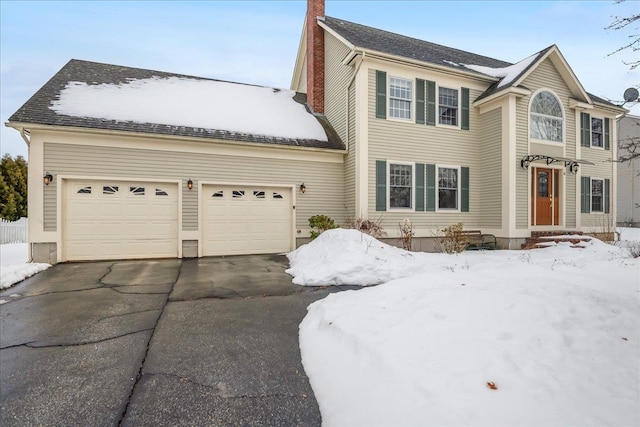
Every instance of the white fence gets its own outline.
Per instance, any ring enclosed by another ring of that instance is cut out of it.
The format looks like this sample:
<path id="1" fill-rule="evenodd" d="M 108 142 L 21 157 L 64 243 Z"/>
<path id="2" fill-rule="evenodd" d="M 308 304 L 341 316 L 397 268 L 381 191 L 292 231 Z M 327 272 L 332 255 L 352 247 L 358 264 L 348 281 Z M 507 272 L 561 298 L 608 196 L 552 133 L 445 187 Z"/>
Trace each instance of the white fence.
<path id="1" fill-rule="evenodd" d="M 12 222 L 0 218 L 0 244 L 13 243 L 20 243 L 18 242 L 26 243 L 28 240 L 28 236 L 27 232 L 28 228 L 28 218 L 23 217 L 18 220 Z"/>

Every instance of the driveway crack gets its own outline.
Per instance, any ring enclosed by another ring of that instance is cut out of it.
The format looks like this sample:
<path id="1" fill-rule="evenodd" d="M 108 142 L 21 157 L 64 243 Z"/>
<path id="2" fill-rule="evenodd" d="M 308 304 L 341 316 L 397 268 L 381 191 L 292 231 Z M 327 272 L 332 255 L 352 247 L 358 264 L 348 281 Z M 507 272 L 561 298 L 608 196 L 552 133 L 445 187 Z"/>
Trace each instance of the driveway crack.
<path id="1" fill-rule="evenodd" d="M 129 332 L 119 335 L 101 339 L 97 340 L 77 342 L 73 343 L 63 343 L 44 345 L 39 345 L 37 340 L 28 342 L 26 343 L 16 344 L 0 348 L 0 350 L 22 347 L 26 347 L 34 349 L 71 347 L 75 347 L 96 344 L 106 342 L 112 340 L 122 338 L 131 335 L 143 332 L 153 330 L 153 328 L 147 328 L 143 329 Z"/>
<path id="2" fill-rule="evenodd" d="M 152 332 L 149 337 L 142 362 L 141 363 L 135 380 L 128 397 L 127 398 L 126 403 L 117 426 L 121 426 L 126 417 L 131 400 L 136 389 L 143 375 L 143 369 L 148 356 L 152 340 L 160 320 L 169 302 L 169 296 L 172 292 L 181 275 L 184 262 L 181 261 L 178 272 L 176 276 L 175 281 L 171 284 L 171 288 L 167 294 L 163 306 L 159 309 L 160 311 L 156 319 L 154 326 L 151 328 Z"/>

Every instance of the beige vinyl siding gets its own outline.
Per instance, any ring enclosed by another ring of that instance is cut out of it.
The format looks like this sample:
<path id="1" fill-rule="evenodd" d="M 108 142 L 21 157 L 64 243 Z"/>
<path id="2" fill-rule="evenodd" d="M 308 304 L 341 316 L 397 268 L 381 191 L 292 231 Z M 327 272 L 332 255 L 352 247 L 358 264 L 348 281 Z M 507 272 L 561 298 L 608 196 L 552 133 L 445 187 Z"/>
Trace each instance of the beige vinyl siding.
<path id="1" fill-rule="evenodd" d="M 610 179 L 610 205 L 612 209 L 614 205 L 613 200 L 614 189 L 616 182 L 613 177 L 613 168 L 612 155 L 613 151 L 588 147 L 581 147 L 581 158 L 591 162 L 595 165 L 581 165 L 580 172 L 580 176 L 588 176 L 592 178 L 606 179 Z M 606 222 L 610 220 L 613 212 L 606 214 L 597 213 L 591 214 L 580 213 L 582 226 L 591 227 L 604 228 Z M 612 118 L 611 122 L 611 129 L 615 126 L 615 122 Z M 612 135 L 611 145 L 612 149 L 615 142 Z M 618 170 L 625 165 L 618 165 Z M 578 187 L 578 196 L 581 190 Z M 577 179 L 579 186 L 581 180 Z M 596 111 L 595 115 L 599 115 Z"/>
<path id="2" fill-rule="evenodd" d="M 479 227 L 481 223 L 481 206 L 482 194 L 478 179 L 480 169 L 482 165 L 480 154 L 483 148 L 480 142 L 480 119 L 477 109 L 470 107 L 470 130 L 463 130 L 415 123 L 415 122 L 381 119 L 375 117 L 375 69 L 369 69 L 368 80 L 368 130 L 369 156 L 368 173 L 370 178 L 368 184 L 368 202 L 369 216 L 373 218 L 382 217 L 384 227 L 395 233 L 399 223 L 406 217 L 412 221 L 414 228 L 427 228 L 432 229 L 463 221 L 465 228 Z M 385 212 L 375 212 L 375 175 L 376 160 L 398 161 L 453 166 L 462 166 L 470 168 L 469 212 L 414 212 L 389 210 Z M 470 103 L 482 93 L 477 90 L 470 90 Z"/>
<path id="3" fill-rule="evenodd" d="M 349 108 L 348 112 L 349 116 L 348 127 L 348 138 L 346 142 L 348 148 L 348 152 L 345 158 L 345 202 L 346 216 L 356 217 L 359 216 L 355 211 L 355 185 L 356 187 L 355 178 L 356 171 L 355 162 L 358 148 L 356 144 L 355 127 L 355 85 L 352 85 L 349 89 Z"/>
<path id="4" fill-rule="evenodd" d="M 561 156 L 572 158 L 576 158 L 576 128 L 575 111 L 569 107 L 569 100 L 573 95 L 558 71 L 550 60 L 546 59 L 522 82 L 521 86 L 528 88 L 534 93 L 539 89 L 550 89 L 559 99 L 563 107 L 564 115 L 564 143 L 559 145 L 533 143 L 529 147 L 529 108 L 531 96 L 522 97 L 517 101 L 516 110 L 517 131 L 516 162 L 528 154 L 537 154 Z M 521 229 L 530 227 L 528 214 L 530 207 L 529 172 L 519 169 L 516 175 L 516 228 Z M 567 227 L 575 226 L 576 222 L 575 212 L 576 200 L 576 177 L 567 172 L 564 176 L 565 182 L 564 207 Z"/>
<path id="5" fill-rule="evenodd" d="M 182 180 L 183 213 L 182 230 L 198 230 L 198 180 L 207 181 L 237 183 L 293 185 L 296 193 L 297 201 L 296 211 L 297 227 L 308 227 L 308 217 L 320 213 L 327 214 L 342 223 L 344 217 L 343 194 L 343 181 L 344 167 L 342 163 L 331 163 L 218 155 L 212 154 L 119 148 L 103 146 L 89 146 L 59 143 L 44 143 L 45 169 L 57 175 L 68 175 L 90 177 L 126 178 L 152 180 Z M 44 204 L 44 225 L 46 231 L 56 231 L 56 185 L 45 187 Z M 189 191 L 185 183 L 190 177 L 194 182 L 194 189 Z M 308 191 L 302 195 L 297 188 L 304 181 Z"/>
<path id="6" fill-rule="evenodd" d="M 346 120 L 346 89 L 353 72 L 353 67 L 342 64 L 342 60 L 346 57 L 350 50 L 344 44 L 327 32 L 325 32 L 325 115 L 342 140 L 346 141 L 347 137 Z"/>
<path id="7" fill-rule="evenodd" d="M 480 153 L 481 166 L 477 172 L 478 191 L 482 194 L 480 205 L 481 212 L 480 225 L 483 228 L 494 228 L 499 229 L 502 225 L 502 178 L 501 173 L 502 151 L 502 109 L 498 108 L 480 116 L 481 120 L 481 144 L 483 148 Z"/>
<path id="8" fill-rule="evenodd" d="M 640 223 L 640 157 L 630 161 L 626 161 L 618 164 L 616 181 L 617 183 L 617 221 L 619 225 L 631 223 L 637 224 Z M 617 131 L 617 140 L 618 147 L 624 144 L 628 144 L 631 138 L 636 138 L 640 137 L 640 117 L 634 116 L 627 116 L 622 118 L 614 125 L 612 120 L 612 127 L 616 125 Z M 619 148 L 618 154 L 618 158 L 630 154 L 629 150 Z M 616 142 L 612 141 L 612 145 Z"/>

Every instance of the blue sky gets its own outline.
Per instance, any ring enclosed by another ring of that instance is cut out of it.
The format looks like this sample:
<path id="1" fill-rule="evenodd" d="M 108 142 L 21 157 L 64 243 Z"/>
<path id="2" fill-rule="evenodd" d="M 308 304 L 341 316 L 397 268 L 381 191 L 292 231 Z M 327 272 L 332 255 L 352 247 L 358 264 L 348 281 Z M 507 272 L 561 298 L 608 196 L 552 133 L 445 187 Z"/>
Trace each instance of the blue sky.
<path id="1" fill-rule="evenodd" d="M 0 0 L 0 118 L 3 123 L 70 59 L 79 59 L 278 87 L 289 88 L 306 8 L 306 1 L 24 1 Z M 622 61 L 635 59 L 630 51 L 607 57 L 608 53 L 627 43 L 631 31 L 604 31 L 615 15 L 627 16 L 640 11 L 640 2 L 633 0 L 617 4 L 612 1 L 351 1 L 326 0 L 326 14 L 332 16 L 515 63 L 552 44 L 556 44 L 587 91 L 614 101 L 621 101 L 623 90 L 640 82 L 640 69 L 632 73 Z M 0 132 L 0 152 L 27 156 L 27 146 L 15 130 L 2 126 Z M 635 105 L 632 113 L 640 116 L 640 105 Z"/>

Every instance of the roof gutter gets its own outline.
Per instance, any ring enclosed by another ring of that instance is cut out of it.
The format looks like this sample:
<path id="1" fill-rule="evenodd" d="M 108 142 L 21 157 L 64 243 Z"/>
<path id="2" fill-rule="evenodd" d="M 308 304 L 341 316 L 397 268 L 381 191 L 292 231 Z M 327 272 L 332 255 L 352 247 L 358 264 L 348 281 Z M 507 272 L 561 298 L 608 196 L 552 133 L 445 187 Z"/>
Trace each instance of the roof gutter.
<path id="1" fill-rule="evenodd" d="M 296 145 L 270 144 L 233 140 L 214 138 L 203 138 L 177 135 L 157 134 L 138 132 L 134 132 L 71 126 L 48 125 L 25 123 L 12 123 L 6 122 L 6 126 L 19 130 L 27 126 L 32 130 L 59 132 L 79 132 L 96 135 L 137 137 L 150 139 L 175 140 L 204 143 L 213 142 L 220 144 L 250 146 L 264 148 L 270 148 L 322 152 L 336 154 L 347 154 L 347 149 L 341 149 L 307 147 Z"/>
<path id="2" fill-rule="evenodd" d="M 17 130 L 20 134 L 20 135 L 25 142 L 28 148 L 29 146 L 30 148 L 30 140 L 27 136 L 30 132 L 24 127 L 28 124 L 18 123 L 5 122 L 5 126 Z"/>

